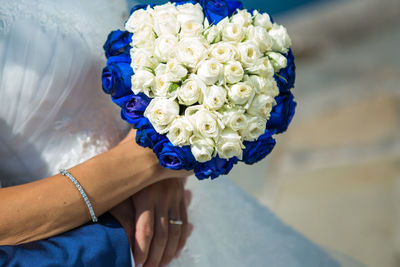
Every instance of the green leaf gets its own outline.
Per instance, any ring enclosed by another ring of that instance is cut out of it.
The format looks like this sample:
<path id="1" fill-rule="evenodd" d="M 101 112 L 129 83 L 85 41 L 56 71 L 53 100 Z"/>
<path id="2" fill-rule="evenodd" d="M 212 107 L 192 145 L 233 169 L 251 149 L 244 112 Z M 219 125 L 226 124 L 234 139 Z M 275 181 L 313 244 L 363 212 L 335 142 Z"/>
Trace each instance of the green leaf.
<path id="1" fill-rule="evenodd" d="M 175 91 L 179 88 L 179 85 L 175 83 L 172 83 L 169 87 L 167 92 L 170 93 L 174 92 Z"/>
<path id="2" fill-rule="evenodd" d="M 286 85 L 288 83 L 287 79 L 283 77 L 277 73 L 275 73 L 275 75 L 282 79 L 286 82 Z"/>
<path id="3" fill-rule="evenodd" d="M 150 72 L 154 75 L 155 75 L 155 72 L 152 68 L 148 67 L 144 67 L 142 68 Z"/>

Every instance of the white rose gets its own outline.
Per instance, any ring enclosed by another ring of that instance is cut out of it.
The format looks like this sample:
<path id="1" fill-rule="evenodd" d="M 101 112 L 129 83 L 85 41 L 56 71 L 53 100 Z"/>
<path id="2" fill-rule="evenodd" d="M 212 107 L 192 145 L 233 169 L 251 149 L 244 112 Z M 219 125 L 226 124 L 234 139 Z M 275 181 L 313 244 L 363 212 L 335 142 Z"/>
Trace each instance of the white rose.
<path id="1" fill-rule="evenodd" d="M 230 21 L 229 22 L 229 17 L 225 17 L 224 19 L 217 23 L 219 24 L 216 25 L 220 32 L 222 32 L 224 28 Z"/>
<path id="2" fill-rule="evenodd" d="M 239 43 L 238 46 L 238 50 L 240 57 L 240 61 L 243 65 L 245 67 L 252 67 L 255 63 L 262 55 L 257 46 L 254 42 L 250 41 L 245 41 L 247 42 Z"/>
<path id="3" fill-rule="evenodd" d="M 222 131 L 222 132 L 219 137 L 219 139 L 217 143 L 217 147 L 216 147 L 218 155 L 222 158 L 227 159 L 229 159 L 233 157 L 237 157 L 240 159 L 242 158 L 242 154 L 244 146 L 243 145 L 241 141 L 241 137 L 237 132 L 232 130 L 232 129 L 227 128 Z"/>
<path id="4" fill-rule="evenodd" d="M 206 162 L 212 159 L 215 149 L 215 145 L 214 141 L 210 138 L 206 138 L 194 137 L 194 135 L 192 139 L 191 137 L 191 151 L 197 162 Z"/>
<path id="5" fill-rule="evenodd" d="M 153 90 L 152 90 L 155 96 L 164 97 L 166 97 L 168 94 L 169 89 L 172 83 L 171 82 L 171 78 L 169 74 L 165 73 L 164 74 L 158 75 L 156 75 L 155 80 L 155 85 L 153 86 Z"/>
<path id="6" fill-rule="evenodd" d="M 236 59 L 238 56 L 237 50 L 233 44 L 226 42 L 219 42 L 211 46 L 211 49 L 210 56 L 218 61 L 222 63 Z"/>
<path id="7" fill-rule="evenodd" d="M 275 80 L 273 77 L 269 78 L 265 78 L 255 75 L 245 76 L 246 83 L 247 82 L 251 84 L 258 94 L 265 94 L 270 96 L 275 97 L 279 94 L 279 89 Z"/>
<path id="8" fill-rule="evenodd" d="M 155 38 L 155 36 L 152 28 L 148 27 L 143 27 L 135 33 L 132 37 L 132 41 L 131 45 L 141 48 L 144 48 L 150 51 L 152 51 L 154 46 Z"/>
<path id="9" fill-rule="evenodd" d="M 154 71 L 157 76 L 164 75 L 162 74 L 167 74 L 167 69 L 166 64 L 162 63 L 160 63 L 155 69 Z"/>
<path id="10" fill-rule="evenodd" d="M 192 74 L 188 79 L 184 81 L 182 85 L 178 90 L 177 95 L 178 95 L 179 103 L 188 106 L 193 104 L 201 100 L 202 100 L 202 92 L 206 92 L 207 88 L 203 81 L 194 74 Z"/>
<path id="11" fill-rule="evenodd" d="M 199 63 L 199 67 L 197 71 L 197 75 L 208 85 L 212 85 L 216 83 L 221 81 L 223 76 L 222 77 L 223 71 L 223 65 L 214 59 L 208 59 L 210 60 L 205 60 Z"/>
<path id="12" fill-rule="evenodd" d="M 206 42 L 199 38 L 190 37 L 192 38 L 185 38 L 181 39 L 179 43 L 176 51 L 177 55 L 177 59 L 181 62 L 186 66 L 190 68 L 195 68 L 198 63 L 202 60 L 207 57 L 208 53 L 208 50 L 205 43 Z"/>
<path id="13" fill-rule="evenodd" d="M 255 92 L 253 88 L 248 84 L 243 82 L 239 82 L 239 83 L 232 85 L 229 89 L 229 93 L 228 91 L 229 98 L 234 104 L 243 105 L 247 103 L 254 96 Z"/>
<path id="14" fill-rule="evenodd" d="M 256 116 L 252 116 L 246 115 L 247 127 L 241 130 L 240 129 L 240 134 L 245 141 L 254 141 L 265 132 L 266 128 L 266 120 L 260 117 Z"/>
<path id="15" fill-rule="evenodd" d="M 253 66 L 246 68 L 246 71 L 251 74 L 255 74 L 266 78 L 268 77 L 272 77 L 273 76 L 275 71 L 273 66 L 268 57 L 263 57 L 265 58 L 261 58 L 255 61 Z"/>
<path id="16" fill-rule="evenodd" d="M 236 24 L 240 26 L 241 27 L 248 27 L 252 22 L 252 15 L 246 10 L 237 10 L 237 12 L 236 14 L 232 16 L 231 21 L 234 24 Z"/>
<path id="17" fill-rule="evenodd" d="M 267 55 L 271 63 L 274 68 L 275 72 L 279 72 L 281 69 L 286 67 L 287 65 L 287 61 L 286 57 L 279 53 L 271 52 L 270 51 Z"/>
<path id="18" fill-rule="evenodd" d="M 196 36 L 200 35 L 203 31 L 203 24 L 201 23 L 196 22 L 192 21 L 187 21 L 181 25 L 180 36 L 190 37 L 191 36 Z"/>
<path id="19" fill-rule="evenodd" d="M 228 61 L 224 66 L 224 78 L 227 83 L 233 84 L 238 82 L 242 80 L 243 79 L 244 71 L 242 66 L 240 62 L 236 61 Z"/>
<path id="20" fill-rule="evenodd" d="M 185 110 L 185 114 L 191 122 L 194 128 L 194 133 L 196 136 L 200 136 L 208 138 L 215 138 L 219 135 L 221 127 L 222 126 L 216 115 L 212 112 L 199 105 L 200 106 L 193 106 L 189 107 Z"/>
<path id="21" fill-rule="evenodd" d="M 222 40 L 225 41 L 241 42 L 244 38 L 245 37 L 245 33 L 244 28 L 237 24 L 231 23 L 226 23 L 222 31 Z"/>
<path id="22" fill-rule="evenodd" d="M 162 5 L 158 5 L 154 6 L 153 11 L 153 17 L 167 13 L 172 15 L 177 16 L 178 15 L 178 11 L 175 5 L 169 2 L 167 3 Z"/>
<path id="23" fill-rule="evenodd" d="M 276 102 L 275 102 L 274 98 L 268 95 L 261 94 L 257 94 L 253 99 L 253 100 L 250 106 L 247 110 L 247 113 L 254 116 L 258 116 L 265 119 L 268 119 L 273 106 Z"/>
<path id="24" fill-rule="evenodd" d="M 152 69 L 158 64 L 158 60 L 153 57 L 152 53 L 145 49 L 141 48 L 135 48 L 130 50 L 131 58 L 131 65 L 133 70 L 136 71 L 139 69 L 143 68 L 147 68 Z"/>
<path id="25" fill-rule="evenodd" d="M 164 34 L 171 34 L 176 35 L 180 29 L 180 25 L 177 19 L 177 14 L 178 12 L 175 6 L 170 3 L 167 3 L 167 4 L 159 6 L 155 6 L 154 9 L 154 31 L 158 34 L 156 35 L 160 36 Z"/>
<path id="26" fill-rule="evenodd" d="M 139 9 L 134 12 L 131 15 L 125 25 L 126 30 L 132 33 L 135 33 L 139 30 L 144 26 L 147 27 L 152 28 L 154 23 L 152 15 L 150 11 L 142 9 Z"/>
<path id="27" fill-rule="evenodd" d="M 155 46 L 154 53 L 160 60 L 165 62 L 166 61 L 174 55 L 174 51 L 178 43 L 178 40 L 176 36 L 171 34 L 164 34 L 155 40 Z"/>
<path id="28" fill-rule="evenodd" d="M 234 109 L 230 108 L 228 109 L 222 113 L 223 119 L 222 119 L 225 125 L 226 126 L 236 131 L 244 129 L 247 127 L 247 119 L 245 115 L 244 114 L 244 110 L 240 109 Z"/>
<path id="29" fill-rule="evenodd" d="M 154 75 L 150 72 L 146 70 L 142 69 L 136 71 L 134 75 L 133 74 L 131 78 L 132 90 L 135 94 L 139 94 L 137 93 L 142 92 L 149 96 L 149 91 L 150 93 L 151 88 L 154 84 Z"/>
<path id="30" fill-rule="evenodd" d="M 177 17 L 178 22 L 182 25 L 187 22 L 189 21 L 196 22 L 202 24 L 204 19 L 204 15 L 202 7 L 198 3 L 194 5 L 190 3 L 187 4 L 181 5 L 180 4 L 177 8 L 178 12 Z"/>
<path id="31" fill-rule="evenodd" d="M 170 123 L 179 116 L 179 106 L 177 102 L 171 99 L 164 98 L 160 97 L 161 98 L 156 98 L 152 99 L 150 103 L 144 112 L 144 116 L 148 118 L 152 125 L 158 133 L 163 134 L 168 132 Z"/>
<path id="32" fill-rule="evenodd" d="M 287 32 L 287 29 L 281 25 L 274 24 L 271 30 L 268 32 L 271 37 L 273 41 L 273 44 L 272 49 L 279 52 L 287 54 L 289 48 L 291 45 L 291 40 Z"/>
<path id="33" fill-rule="evenodd" d="M 262 27 L 258 26 L 250 26 L 248 29 L 247 38 L 255 43 L 261 52 L 264 53 L 267 51 L 271 50 L 272 46 L 273 46 L 273 42 L 266 29 Z"/>
<path id="34" fill-rule="evenodd" d="M 221 32 L 218 28 L 217 26 L 213 25 L 205 30 L 204 35 L 204 36 L 209 43 L 212 44 L 221 41 Z"/>
<path id="35" fill-rule="evenodd" d="M 227 93 L 225 89 L 219 86 L 213 85 L 207 89 L 205 94 L 204 97 L 203 103 L 205 107 L 210 108 L 208 109 L 216 110 L 220 108 L 226 103 L 227 97 Z"/>
<path id="36" fill-rule="evenodd" d="M 176 59 L 172 59 L 168 61 L 166 65 L 166 72 L 170 74 L 171 79 L 169 79 L 173 82 L 177 82 L 181 81 L 184 77 L 186 77 L 188 72 L 186 68 L 178 61 Z"/>
<path id="37" fill-rule="evenodd" d="M 253 14 L 254 16 L 254 23 L 253 21 L 254 26 L 260 26 L 266 29 L 266 30 L 270 30 L 272 27 L 272 23 L 270 17 L 267 13 L 259 13 L 256 9 Z"/>
<path id="38" fill-rule="evenodd" d="M 169 128 L 169 131 L 167 135 L 168 138 L 174 146 L 180 146 L 189 145 L 189 140 L 192 134 L 193 128 L 191 124 L 187 118 L 183 116 L 174 119 Z"/>
<path id="39" fill-rule="evenodd" d="M 205 29 L 209 28 L 210 26 L 210 24 L 207 18 L 208 17 L 205 17 L 203 23 Z"/>

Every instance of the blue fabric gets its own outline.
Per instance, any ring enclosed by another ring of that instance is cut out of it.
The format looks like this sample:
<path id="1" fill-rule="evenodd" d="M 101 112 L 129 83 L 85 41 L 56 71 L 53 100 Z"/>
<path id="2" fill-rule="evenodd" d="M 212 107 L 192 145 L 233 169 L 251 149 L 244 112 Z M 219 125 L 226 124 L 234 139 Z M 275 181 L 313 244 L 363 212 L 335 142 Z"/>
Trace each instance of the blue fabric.
<path id="1" fill-rule="evenodd" d="M 0 266 L 15 267 L 53 267 L 57 266 L 70 267 L 90 266 L 103 267 L 111 267 L 116 266 L 120 267 L 131 266 L 130 245 L 124 230 L 118 222 L 110 215 L 107 214 L 99 218 L 99 223 L 93 224 L 91 223 L 57 236 L 48 239 L 15 246 L 0 246 Z"/>

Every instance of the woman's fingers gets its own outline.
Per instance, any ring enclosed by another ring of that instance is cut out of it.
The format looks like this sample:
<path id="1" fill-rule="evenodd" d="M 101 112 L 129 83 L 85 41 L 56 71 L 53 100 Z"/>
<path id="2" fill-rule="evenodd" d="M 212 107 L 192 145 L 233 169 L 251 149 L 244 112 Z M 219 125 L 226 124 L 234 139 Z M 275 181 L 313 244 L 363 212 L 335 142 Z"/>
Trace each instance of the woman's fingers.
<path id="1" fill-rule="evenodd" d="M 150 207 L 144 207 L 136 206 L 136 230 L 135 234 L 134 255 L 134 259 L 137 264 L 141 264 L 145 263 L 145 262 L 148 257 L 150 248 L 154 234 L 154 208 Z"/>
<path id="2" fill-rule="evenodd" d="M 155 214 L 155 230 L 152 242 L 151 243 L 150 250 L 148 256 L 144 265 L 144 267 L 156 267 L 160 266 L 160 263 L 167 243 L 168 235 L 168 214 L 167 210 L 163 209 L 156 209 Z"/>
<path id="3" fill-rule="evenodd" d="M 182 225 L 170 223 L 169 222 L 168 239 L 161 263 L 161 266 L 168 264 L 175 256 L 180 239 L 181 235 L 181 231 Z M 180 205 L 179 201 L 175 201 L 169 213 L 169 220 L 176 221 L 180 221 L 181 216 L 180 211 Z"/>
<path id="4" fill-rule="evenodd" d="M 146 267 L 156 266 L 155 267 L 166 265 L 176 256 L 178 251 L 182 249 L 190 232 L 191 225 L 188 225 L 187 211 L 186 211 L 191 199 L 191 191 L 184 191 L 184 183 L 182 179 L 175 179 L 166 180 L 152 185 L 132 197 L 132 199 L 137 210 L 136 215 L 136 230 L 134 252 L 135 262 L 139 265 Z M 178 224 L 170 224 L 168 220 L 182 220 L 182 225 Z"/>
<path id="5" fill-rule="evenodd" d="M 121 203 L 110 210 L 110 212 L 119 222 L 124 229 L 128 237 L 131 246 L 133 246 L 135 233 L 134 232 L 135 227 L 133 224 L 135 218 L 134 209 L 132 202 L 128 198 L 127 200 Z"/>
<path id="6" fill-rule="evenodd" d="M 191 203 L 192 199 L 192 192 L 190 190 L 186 190 L 184 191 L 185 201 L 186 207 L 189 207 Z"/>

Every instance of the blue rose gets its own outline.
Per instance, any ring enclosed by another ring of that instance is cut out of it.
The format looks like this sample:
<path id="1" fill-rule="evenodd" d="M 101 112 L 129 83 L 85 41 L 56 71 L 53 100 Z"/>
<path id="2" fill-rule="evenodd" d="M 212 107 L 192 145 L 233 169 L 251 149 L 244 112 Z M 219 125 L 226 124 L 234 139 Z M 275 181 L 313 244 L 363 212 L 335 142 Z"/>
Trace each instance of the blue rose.
<path id="1" fill-rule="evenodd" d="M 226 17 L 231 15 L 238 9 L 243 9 L 243 5 L 240 1 L 232 0 L 200 0 L 200 4 L 203 8 L 205 15 L 207 18 L 210 24 L 216 24 Z"/>
<path id="2" fill-rule="evenodd" d="M 104 93 L 110 94 L 113 98 L 117 99 L 122 97 L 128 95 L 132 94 L 131 87 L 131 77 L 133 73 L 132 69 L 129 63 L 120 62 L 118 63 L 113 63 L 108 65 L 103 69 L 102 76 L 102 85 Z"/>
<path id="3" fill-rule="evenodd" d="M 130 46 L 130 45 L 132 34 L 126 31 L 116 30 L 117 31 L 113 31 L 109 34 L 107 39 L 103 47 L 105 52 L 106 57 L 109 58 L 110 56 L 114 56 L 122 54 L 129 54 Z"/>
<path id="4" fill-rule="evenodd" d="M 238 161 L 236 157 L 232 158 L 228 160 L 219 158 L 219 156 L 216 156 L 216 157 L 204 163 L 198 163 L 194 170 L 196 177 L 201 180 L 209 178 L 214 179 L 221 175 L 225 175 L 229 173 L 233 167 Z"/>
<path id="5" fill-rule="evenodd" d="M 292 94 L 289 90 L 288 92 L 281 94 L 275 98 L 277 104 L 273 108 L 270 114 L 270 117 L 267 122 L 267 129 L 274 131 L 279 134 L 287 130 L 288 126 L 290 123 L 295 113 L 296 103 Z"/>
<path id="6" fill-rule="evenodd" d="M 117 55 L 109 57 L 107 61 L 106 65 L 108 65 L 120 63 L 126 63 L 130 64 L 131 63 L 131 59 L 129 54 L 120 54 L 122 55 Z"/>
<path id="7" fill-rule="evenodd" d="M 137 144 L 143 147 L 148 147 L 152 149 L 162 138 L 162 136 L 158 134 L 152 126 L 148 120 L 148 123 L 137 129 L 136 134 L 136 140 Z"/>
<path id="8" fill-rule="evenodd" d="M 176 170 L 184 169 L 189 170 L 193 169 L 196 161 L 191 151 L 189 146 L 178 147 L 173 145 L 170 141 L 166 140 L 162 140 L 154 146 L 153 150 L 156 154 L 159 160 L 161 166 L 171 169 Z"/>
<path id="9" fill-rule="evenodd" d="M 275 79 L 278 85 L 280 92 L 283 93 L 288 91 L 294 87 L 295 80 L 296 74 L 295 76 L 295 71 L 296 67 L 295 66 L 294 58 L 291 48 L 286 56 L 287 60 L 287 64 L 286 68 L 280 70 L 279 75 L 275 75 Z"/>
<path id="10" fill-rule="evenodd" d="M 150 123 L 147 118 L 144 117 L 144 112 L 146 109 L 151 100 L 150 98 L 143 94 L 139 94 L 137 95 L 131 95 L 129 100 L 126 101 L 121 110 L 121 117 L 136 128 L 139 128 L 145 125 Z"/>
<path id="11" fill-rule="evenodd" d="M 207 18 L 210 24 L 216 24 L 223 19 L 229 15 L 229 8 L 225 0 L 200 0 L 200 3 L 203 8 L 205 15 Z"/>
<path id="12" fill-rule="evenodd" d="M 261 160 L 267 156 L 272 150 L 274 147 L 276 142 L 272 137 L 273 132 L 271 132 L 267 130 L 264 134 L 259 137 L 256 141 L 251 141 L 253 142 L 246 141 L 243 143 L 245 147 L 243 151 L 243 156 L 242 161 L 246 163 L 247 164 L 253 164 Z"/>
<path id="13" fill-rule="evenodd" d="M 111 97 L 112 101 L 117 105 L 122 108 L 131 98 L 133 94 L 133 92 L 131 92 L 131 93 L 125 96 L 117 98 Z"/>
<path id="14" fill-rule="evenodd" d="M 237 9 L 243 9 L 243 3 L 239 1 L 231 0 L 226 0 L 227 4 L 229 9 L 228 16 L 230 16 L 234 13 L 235 13 Z"/>

